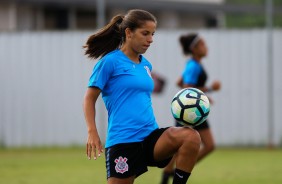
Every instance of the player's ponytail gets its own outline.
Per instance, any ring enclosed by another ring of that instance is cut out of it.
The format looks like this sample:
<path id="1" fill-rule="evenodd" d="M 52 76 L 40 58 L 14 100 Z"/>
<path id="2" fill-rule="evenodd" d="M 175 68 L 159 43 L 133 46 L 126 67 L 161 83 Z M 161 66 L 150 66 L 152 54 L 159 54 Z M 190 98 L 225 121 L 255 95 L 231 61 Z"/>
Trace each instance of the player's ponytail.
<path id="1" fill-rule="evenodd" d="M 118 16 L 113 17 L 109 24 L 108 24 L 96 33 L 90 36 L 87 41 L 85 46 L 82 46 L 86 49 L 85 51 L 85 55 L 88 55 L 89 58 L 98 59 L 96 58 L 102 57 L 108 53 L 116 49 L 121 45 L 123 36 L 120 30 L 120 24 L 122 23 L 124 16 L 120 15 L 116 15 Z"/>
<path id="2" fill-rule="evenodd" d="M 193 34 L 188 34 L 180 36 L 179 41 L 182 47 L 183 53 L 186 55 L 192 54 L 192 49 L 195 45 L 198 38 L 199 37 L 198 34 L 192 33 Z"/>

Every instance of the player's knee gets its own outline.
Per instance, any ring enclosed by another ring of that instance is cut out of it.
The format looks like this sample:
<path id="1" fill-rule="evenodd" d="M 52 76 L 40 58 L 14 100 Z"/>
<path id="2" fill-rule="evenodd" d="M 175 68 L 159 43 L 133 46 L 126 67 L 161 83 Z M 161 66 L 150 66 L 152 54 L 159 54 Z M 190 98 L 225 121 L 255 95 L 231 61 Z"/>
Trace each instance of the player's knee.
<path id="1" fill-rule="evenodd" d="M 201 138 L 199 134 L 196 130 L 190 129 L 186 129 L 185 132 L 186 130 L 185 135 L 186 133 L 185 138 L 185 139 L 184 143 L 187 144 L 188 147 L 189 145 L 190 149 L 200 150 Z"/>
<path id="2" fill-rule="evenodd" d="M 195 130 L 190 128 L 171 128 L 167 130 L 168 139 L 170 144 L 175 146 L 176 148 L 177 149 L 181 147 L 190 147 L 187 149 L 198 149 L 200 148 L 201 140 L 199 133 Z"/>

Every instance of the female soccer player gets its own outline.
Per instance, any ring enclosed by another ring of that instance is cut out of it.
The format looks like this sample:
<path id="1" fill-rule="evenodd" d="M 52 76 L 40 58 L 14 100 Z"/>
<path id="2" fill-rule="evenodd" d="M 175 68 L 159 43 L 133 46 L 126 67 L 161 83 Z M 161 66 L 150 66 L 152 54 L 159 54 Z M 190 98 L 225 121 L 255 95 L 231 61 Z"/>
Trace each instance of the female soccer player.
<path id="1" fill-rule="evenodd" d="M 136 177 L 147 171 L 147 166 L 165 167 L 173 155 L 177 153 L 175 176 L 174 177 L 174 184 L 182 184 L 186 183 L 197 159 L 201 141 L 198 132 L 190 128 L 174 127 L 160 129 L 155 119 L 153 112 L 151 101 L 151 95 L 154 85 L 151 75 L 152 65 L 143 55 L 153 42 L 153 36 L 156 30 L 157 22 L 154 16 L 149 12 L 142 10 L 135 9 L 129 11 L 125 16 L 119 15 L 113 17 L 109 24 L 96 33 L 90 36 L 85 45 L 85 53 L 90 58 L 100 58 L 93 70 L 84 99 L 83 107 L 88 131 L 88 137 L 86 147 L 86 151 L 87 157 L 96 159 L 103 151 L 103 147 L 96 127 L 95 114 L 95 105 L 98 97 L 102 92 L 102 97 L 108 112 L 108 127 L 105 148 L 107 179 L 107 184 L 133 184 Z"/>
<path id="2" fill-rule="evenodd" d="M 193 87 L 197 88 L 206 93 L 209 92 L 216 91 L 220 90 L 221 84 L 219 81 L 214 81 L 210 87 L 206 87 L 207 74 L 202 64 L 201 65 L 202 60 L 207 54 L 207 48 L 204 39 L 197 34 L 190 34 L 186 35 L 182 35 L 179 40 L 182 47 L 183 53 L 186 55 L 191 55 L 192 57 L 187 61 L 186 66 L 182 75 L 178 81 L 177 80 L 177 85 L 181 88 Z M 213 138 L 212 133 L 209 126 L 208 121 L 206 121 L 198 126 L 193 128 L 198 131 L 201 137 L 202 145 L 197 160 L 198 162 L 214 150 L 215 144 Z M 172 176 L 174 171 L 174 160 L 178 156 L 175 156 L 168 165 L 164 168 L 162 178 L 161 184 L 167 184 L 170 176 Z M 176 126 L 181 126 L 180 124 L 176 123 Z M 213 102 L 211 98 L 209 98 L 210 102 Z"/>

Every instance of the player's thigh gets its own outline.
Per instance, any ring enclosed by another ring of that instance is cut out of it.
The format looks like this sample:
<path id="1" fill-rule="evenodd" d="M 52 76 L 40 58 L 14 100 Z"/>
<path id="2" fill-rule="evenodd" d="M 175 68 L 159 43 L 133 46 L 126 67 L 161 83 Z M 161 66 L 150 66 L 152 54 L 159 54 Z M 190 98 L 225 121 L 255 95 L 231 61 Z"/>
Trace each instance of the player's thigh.
<path id="1" fill-rule="evenodd" d="M 204 129 L 198 130 L 198 131 L 200 135 L 201 139 L 203 145 L 206 146 L 214 147 L 214 143 L 215 145 L 212 133 L 210 128 L 206 128 L 208 129 Z"/>
<path id="2" fill-rule="evenodd" d="M 135 176 L 131 176 L 133 177 L 125 178 L 118 178 L 112 177 L 108 178 L 107 183 L 110 184 L 133 184 L 134 182 Z"/>
<path id="3" fill-rule="evenodd" d="M 154 148 L 154 157 L 158 162 L 158 160 L 162 160 L 172 156 L 175 152 L 176 153 L 179 148 L 187 141 L 195 140 L 197 142 L 200 138 L 200 137 L 197 131 L 191 128 L 187 127 L 171 127 L 164 131 L 163 133 L 158 140 Z"/>

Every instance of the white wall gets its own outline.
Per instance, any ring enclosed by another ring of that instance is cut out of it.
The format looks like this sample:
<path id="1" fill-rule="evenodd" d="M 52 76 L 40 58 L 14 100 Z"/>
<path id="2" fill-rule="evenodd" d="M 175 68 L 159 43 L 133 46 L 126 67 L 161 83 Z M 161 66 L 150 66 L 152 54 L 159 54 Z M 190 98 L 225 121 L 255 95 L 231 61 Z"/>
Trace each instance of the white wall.
<path id="1" fill-rule="evenodd" d="M 82 101 L 89 77 L 95 62 L 87 59 L 83 54 L 82 46 L 91 32 L 40 32 L 23 33 L 0 33 L 0 143 L 9 146 L 60 145 L 82 144 L 86 143 L 87 133 L 82 110 Z M 267 145 L 269 136 L 268 107 L 269 90 L 267 80 L 269 76 L 267 69 L 268 64 L 267 49 L 267 31 L 260 30 L 198 30 L 205 39 L 209 47 L 209 54 L 204 63 L 210 77 L 208 83 L 215 79 L 222 80 L 222 90 L 216 94 L 212 94 L 215 103 L 212 107 L 210 116 L 209 116 L 211 127 L 218 145 Z M 161 127 L 173 125 L 173 121 L 169 109 L 172 96 L 178 91 L 175 82 L 182 71 L 186 59 L 182 54 L 178 41 L 179 35 L 187 31 L 174 31 L 158 30 L 153 44 L 145 55 L 153 64 L 154 70 L 165 77 L 167 81 L 165 92 L 160 95 L 153 95 L 153 104 L 157 119 Z M 282 38 L 282 30 L 275 30 L 273 35 L 274 85 L 274 130 L 273 134 L 275 145 L 281 144 L 282 138 L 281 111 L 279 105 L 282 101 L 282 96 L 280 92 L 282 88 L 281 78 Z M 107 116 L 101 98 L 97 105 L 98 113 L 98 126 L 102 139 L 105 140 Z"/>

